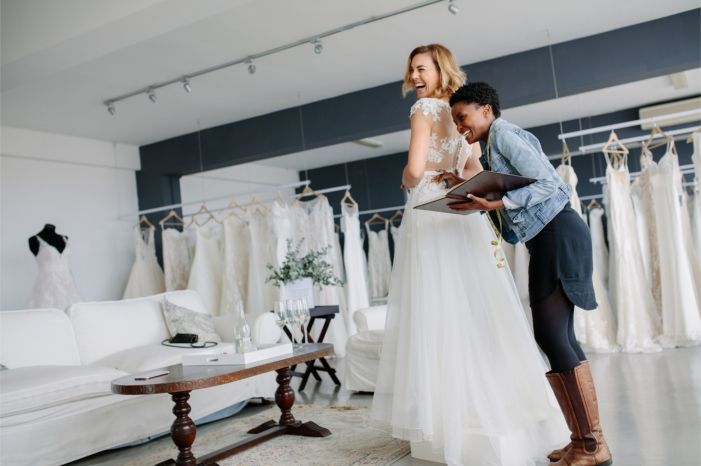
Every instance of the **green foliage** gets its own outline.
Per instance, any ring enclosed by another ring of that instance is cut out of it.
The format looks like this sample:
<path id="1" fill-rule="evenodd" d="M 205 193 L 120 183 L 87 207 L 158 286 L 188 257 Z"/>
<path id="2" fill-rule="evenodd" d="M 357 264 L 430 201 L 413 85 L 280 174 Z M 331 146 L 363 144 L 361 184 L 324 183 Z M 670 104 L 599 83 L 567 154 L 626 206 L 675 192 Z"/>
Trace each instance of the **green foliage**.
<path id="1" fill-rule="evenodd" d="M 338 278 L 333 275 L 333 270 L 331 265 L 323 259 L 327 252 L 330 250 L 331 246 L 327 246 L 317 251 L 310 251 L 305 255 L 300 258 L 300 248 L 304 239 L 300 240 L 297 245 L 293 249 L 292 242 L 289 238 L 287 241 L 287 252 L 284 260 L 280 268 L 276 269 L 272 264 L 267 264 L 267 268 L 272 272 L 265 282 L 270 282 L 277 287 L 281 287 L 286 283 L 305 278 L 310 278 L 314 284 L 319 286 L 326 285 L 340 286 L 344 283 Z"/>

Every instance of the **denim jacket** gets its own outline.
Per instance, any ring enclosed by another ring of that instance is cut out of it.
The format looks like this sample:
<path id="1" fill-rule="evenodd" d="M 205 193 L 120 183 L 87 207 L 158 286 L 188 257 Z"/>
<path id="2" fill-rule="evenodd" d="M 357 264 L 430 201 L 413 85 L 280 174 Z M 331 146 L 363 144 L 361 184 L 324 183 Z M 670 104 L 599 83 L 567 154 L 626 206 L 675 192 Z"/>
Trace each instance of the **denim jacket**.
<path id="1" fill-rule="evenodd" d="M 497 172 L 525 176 L 538 180 L 529 186 L 507 192 L 505 198 L 510 208 L 501 209 L 502 235 L 508 243 L 527 242 L 535 236 L 562 210 L 569 200 L 571 188 L 568 184 L 564 183 L 544 153 L 538 140 L 534 135 L 498 117 L 491 125 L 489 134 L 488 147 L 480 160 L 485 168 Z"/>

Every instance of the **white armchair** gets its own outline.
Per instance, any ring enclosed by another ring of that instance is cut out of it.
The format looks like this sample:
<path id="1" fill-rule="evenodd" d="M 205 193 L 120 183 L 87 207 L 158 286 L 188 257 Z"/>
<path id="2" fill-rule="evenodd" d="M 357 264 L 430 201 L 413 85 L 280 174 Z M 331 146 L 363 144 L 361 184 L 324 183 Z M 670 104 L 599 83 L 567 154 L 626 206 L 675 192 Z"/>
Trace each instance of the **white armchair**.
<path id="1" fill-rule="evenodd" d="M 344 385 L 346 389 L 355 391 L 374 392 L 384 334 L 385 322 L 387 309 L 385 305 L 354 311 L 353 318 L 359 332 L 347 339 L 344 378 Z"/>

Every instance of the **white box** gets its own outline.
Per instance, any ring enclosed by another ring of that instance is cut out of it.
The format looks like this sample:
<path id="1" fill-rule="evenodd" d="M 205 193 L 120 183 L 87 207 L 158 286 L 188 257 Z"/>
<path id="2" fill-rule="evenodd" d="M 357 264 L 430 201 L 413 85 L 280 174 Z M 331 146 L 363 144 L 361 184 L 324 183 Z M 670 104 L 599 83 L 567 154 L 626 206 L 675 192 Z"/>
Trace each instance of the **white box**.
<path id="1" fill-rule="evenodd" d="M 258 350 L 244 353 L 224 352 L 220 353 L 198 354 L 183 355 L 182 366 L 195 365 L 243 365 L 293 353 L 292 343 L 284 343 L 269 345 L 260 345 Z"/>

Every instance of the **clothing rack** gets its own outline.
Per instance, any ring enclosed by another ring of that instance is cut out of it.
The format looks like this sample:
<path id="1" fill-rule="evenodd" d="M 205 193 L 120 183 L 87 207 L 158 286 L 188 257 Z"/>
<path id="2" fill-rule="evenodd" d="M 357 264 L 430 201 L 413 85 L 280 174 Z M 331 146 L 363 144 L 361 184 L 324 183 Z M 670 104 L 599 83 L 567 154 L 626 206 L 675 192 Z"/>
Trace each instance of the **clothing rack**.
<path id="1" fill-rule="evenodd" d="M 692 164 L 688 164 L 684 165 L 680 165 L 679 168 L 682 174 L 689 174 L 695 172 L 694 165 Z M 600 177 L 590 178 L 589 181 L 595 184 L 606 184 L 606 176 L 602 176 Z M 630 174 L 631 180 L 638 177 L 641 172 L 634 172 Z"/>
<path id="2" fill-rule="evenodd" d="M 318 190 L 314 190 L 314 192 L 308 195 L 323 194 L 341 191 L 350 190 L 352 185 L 348 184 L 346 185 L 342 185 L 330 188 L 326 188 Z M 232 208 L 227 206 L 215 209 L 210 209 L 210 212 L 214 213 L 219 211 L 231 209 Z M 257 205 L 258 202 L 249 202 L 238 206 L 244 208 L 253 205 Z M 265 204 L 272 202 L 276 200 L 275 198 L 259 202 Z M 297 194 L 285 196 L 285 198 L 291 198 L 299 196 L 301 194 Z"/>
<path id="3" fill-rule="evenodd" d="M 197 200 L 166 205 L 160 207 L 145 209 L 123 215 L 118 217 L 119 220 L 128 219 L 137 216 L 179 208 L 184 206 L 200 204 L 213 201 L 229 199 L 246 196 L 256 196 L 291 188 L 295 188 L 304 186 L 308 186 L 311 182 L 310 180 L 304 180 L 304 181 L 280 185 L 262 190 L 237 193 L 232 193 L 227 195 Z"/>
<path id="4" fill-rule="evenodd" d="M 374 209 L 357 212 L 359 216 L 364 215 L 389 211 L 404 210 L 406 206 L 402 205 L 400 206 L 388 207 L 384 208 Z M 333 218 L 340 218 L 342 214 L 337 214 L 333 216 L 335 217 Z"/>
<path id="5" fill-rule="evenodd" d="M 566 133 L 562 133 L 558 135 L 558 140 L 565 140 L 569 138 L 610 131 L 618 129 L 630 127 L 647 123 L 654 123 L 671 119 L 689 116 L 697 114 L 701 115 L 701 108 L 699 108 L 670 114 L 629 121 L 625 122 L 592 128 Z"/>
<path id="6" fill-rule="evenodd" d="M 683 139 L 683 137 L 698 130 L 698 126 L 693 126 L 691 127 L 668 131 L 664 133 L 657 133 L 652 135 L 652 139 L 662 138 L 669 136 L 676 140 Z M 625 145 L 630 149 L 642 145 L 635 143 L 640 143 L 650 139 L 650 135 L 644 135 L 620 140 L 621 144 Z M 605 142 L 578 147 L 579 153 L 599 152 L 606 144 Z"/>

